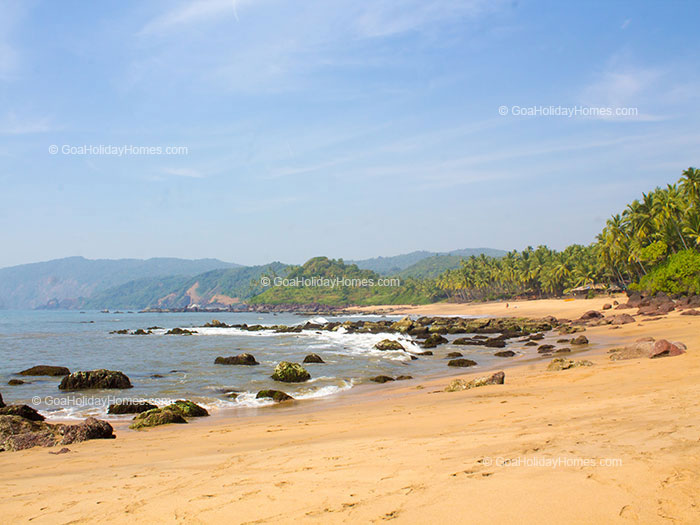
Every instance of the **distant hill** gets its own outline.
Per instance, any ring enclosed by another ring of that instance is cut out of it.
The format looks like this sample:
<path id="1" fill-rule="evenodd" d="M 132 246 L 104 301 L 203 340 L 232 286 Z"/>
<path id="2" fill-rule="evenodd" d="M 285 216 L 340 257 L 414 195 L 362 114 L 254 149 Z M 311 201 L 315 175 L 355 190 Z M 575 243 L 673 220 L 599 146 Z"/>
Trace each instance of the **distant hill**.
<path id="1" fill-rule="evenodd" d="M 172 276 L 192 276 L 215 269 L 239 267 L 239 265 L 214 259 L 189 260 L 173 258 L 98 260 L 91 260 L 80 257 L 70 257 L 51 261 L 21 265 L 0 269 L 0 309 L 30 309 L 40 307 L 50 302 L 56 307 L 76 306 L 81 298 L 88 298 L 98 292 L 135 280 L 150 278 Z"/>
<path id="2" fill-rule="evenodd" d="M 429 278 L 435 278 L 448 269 L 454 269 L 459 267 L 464 257 L 457 255 L 435 255 L 423 259 L 396 274 L 399 278 L 407 278 L 411 277 L 420 279 Z"/>
<path id="3" fill-rule="evenodd" d="M 174 276 L 141 279 L 128 282 L 97 293 L 80 306 L 87 309 L 124 309 L 163 308 L 182 308 L 197 304 L 202 306 L 215 304 L 224 306 L 241 302 L 263 291 L 260 280 L 263 275 L 285 275 L 289 267 L 282 263 L 276 262 L 267 265 L 214 270 L 190 277 Z"/>
<path id="4" fill-rule="evenodd" d="M 504 256 L 507 252 L 503 250 L 488 248 L 467 248 L 445 252 L 415 251 L 407 254 L 385 257 L 379 257 L 354 261 L 347 261 L 348 264 L 356 264 L 359 268 L 370 270 L 382 275 L 391 275 L 398 274 L 404 270 L 427 258 L 436 256 L 451 255 L 465 257 L 473 255 L 477 256 L 482 254 L 494 257 L 499 257 Z"/>

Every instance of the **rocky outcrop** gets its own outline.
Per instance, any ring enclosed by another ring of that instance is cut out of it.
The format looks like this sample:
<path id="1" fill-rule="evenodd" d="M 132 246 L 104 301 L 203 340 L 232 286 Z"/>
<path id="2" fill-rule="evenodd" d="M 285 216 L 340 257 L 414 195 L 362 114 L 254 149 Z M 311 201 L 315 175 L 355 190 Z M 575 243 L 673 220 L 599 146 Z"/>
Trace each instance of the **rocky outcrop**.
<path id="1" fill-rule="evenodd" d="M 256 399 L 260 399 L 269 398 L 276 402 L 281 402 L 293 400 L 294 398 L 284 392 L 277 390 L 271 390 L 262 390 L 257 393 Z"/>
<path id="2" fill-rule="evenodd" d="M 325 361 L 318 355 L 314 353 L 310 354 L 309 354 L 304 358 L 303 363 L 309 364 L 325 364 Z"/>
<path id="3" fill-rule="evenodd" d="M 469 359 L 463 358 L 459 358 L 457 359 L 453 359 L 448 362 L 447 365 L 451 367 L 469 367 L 477 365 L 478 364 L 474 361 Z"/>
<path id="4" fill-rule="evenodd" d="M 385 339 L 375 344 L 374 348 L 378 350 L 387 351 L 405 350 L 405 348 L 397 341 L 389 339 Z"/>
<path id="5" fill-rule="evenodd" d="M 166 332 L 165 335 L 177 335 L 188 336 L 198 333 L 195 331 L 190 330 L 177 327 Z"/>
<path id="6" fill-rule="evenodd" d="M 108 408 L 108 414 L 118 415 L 129 414 L 138 414 L 149 410 L 156 409 L 156 405 L 146 402 L 121 402 L 123 403 L 110 404 Z"/>
<path id="7" fill-rule="evenodd" d="M 133 387 L 128 377 L 120 371 L 112 371 L 104 369 L 75 372 L 63 378 L 58 388 L 62 390 L 106 389 L 126 389 Z"/>
<path id="8" fill-rule="evenodd" d="M 236 356 L 222 357 L 220 356 L 215 359 L 215 364 L 224 365 L 243 365 L 250 366 L 259 365 L 254 356 L 248 353 L 244 353 Z"/>
<path id="9" fill-rule="evenodd" d="M 554 358 L 549 364 L 546 371 L 560 371 L 578 367 L 586 367 L 594 365 L 591 361 L 585 360 L 574 361 L 574 360 L 563 358 Z"/>
<path id="10" fill-rule="evenodd" d="M 27 376 L 52 376 L 56 377 L 69 375 L 70 373 L 69 369 L 65 367 L 45 365 L 38 365 L 22 371 L 18 373 L 18 375 Z"/>
<path id="11" fill-rule="evenodd" d="M 307 370 L 303 368 L 300 364 L 283 361 L 278 364 L 275 368 L 272 378 L 277 381 L 290 383 L 297 382 L 303 382 L 309 380 L 311 377 Z"/>
<path id="12" fill-rule="evenodd" d="M 470 381 L 466 381 L 463 379 L 454 379 L 445 389 L 446 392 L 453 392 L 466 390 L 478 387 L 491 385 L 504 384 L 505 373 L 502 370 L 490 376 L 481 377 Z"/>
<path id="13" fill-rule="evenodd" d="M 0 415 L 9 415 L 18 416 L 31 421 L 44 421 L 45 418 L 40 414 L 33 408 L 26 405 L 8 405 L 0 408 Z"/>
<path id="14" fill-rule="evenodd" d="M 434 348 L 441 344 L 447 343 L 448 341 L 446 338 L 438 334 L 433 334 L 426 338 L 422 344 L 423 348 Z"/>
<path id="15" fill-rule="evenodd" d="M 14 451 L 28 449 L 36 446 L 49 447 L 57 445 L 65 445 L 93 439 L 107 439 L 114 438 L 112 426 L 107 423 L 91 417 L 78 425 L 50 424 L 40 421 L 33 421 L 17 415 L 0 415 L 0 451 Z"/>

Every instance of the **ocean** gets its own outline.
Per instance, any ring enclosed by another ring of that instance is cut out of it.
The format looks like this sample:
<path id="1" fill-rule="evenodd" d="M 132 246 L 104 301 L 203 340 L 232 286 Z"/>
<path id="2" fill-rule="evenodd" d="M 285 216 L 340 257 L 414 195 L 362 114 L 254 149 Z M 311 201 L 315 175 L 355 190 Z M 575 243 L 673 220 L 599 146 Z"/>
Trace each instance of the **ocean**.
<path id="1" fill-rule="evenodd" d="M 377 351 L 373 345 L 385 338 L 397 339 L 410 353 L 424 352 L 410 337 L 397 334 L 365 334 L 308 330 L 298 333 L 251 332 L 233 328 L 200 328 L 214 318 L 226 324 L 296 325 L 308 322 L 323 323 L 328 321 L 397 319 L 401 316 L 303 316 L 292 314 L 232 313 L 113 313 L 65 311 L 0 311 L 0 391 L 6 403 L 31 405 L 49 419 L 79 419 L 90 415 L 108 419 L 127 419 L 131 416 L 107 416 L 108 405 L 120 399 L 150 400 L 160 405 L 179 399 L 191 399 L 213 412 L 248 409 L 272 404 L 271 400 L 254 398 L 261 389 L 282 390 L 297 399 L 311 399 L 332 396 L 369 382 L 369 378 L 379 375 L 410 375 L 417 379 L 430 376 L 475 372 L 514 361 L 493 356 L 495 349 L 444 344 L 432 350 L 435 355 L 412 360 L 406 351 Z M 18 372 L 36 365 L 64 366 L 74 371 L 104 368 L 123 372 L 130 378 L 133 389 L 66 392 L 57 389 L 61 378 L 17 376 Z M 296 384 L 279 383 L 270 378 L 276 364 L 281 361 L 301 362 L 308 353 L 320 354 L 326 364 L 304 364 L 312 380 Z M 237 355 L 245 352 L 254 355 L 260 366 L 230 366 L 213 364 L 216 357 Z M 466 369 L 447 368 L 446 353 L 458 351 L 477 362 L 477 366 Z M 109 334 L 120 329 L 134 329 L 161 326 L 149 336 Z M 522 356 L 537 352 L 512 339 L 507 346 Z M 175 327 L 193 329 L 198 333 L 191 336 L 164 335 L 166 331 Z M 14 387 L 6 384 L 13 378 L 28 382 Z"/>

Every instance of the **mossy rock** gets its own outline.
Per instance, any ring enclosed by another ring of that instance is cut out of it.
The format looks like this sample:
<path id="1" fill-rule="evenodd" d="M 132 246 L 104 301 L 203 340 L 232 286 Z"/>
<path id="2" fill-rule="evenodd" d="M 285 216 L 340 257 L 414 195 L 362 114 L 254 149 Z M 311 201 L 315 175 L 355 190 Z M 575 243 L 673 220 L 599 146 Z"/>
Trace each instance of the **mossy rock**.
<path id="1" fill-rule="evenodd" d="M 294 363 L 283 361 L 278 364 L 275 368 L 273 375 L 271 376 L 273 380 L 290 383 L 299 382 L 304 382 L 310 379 L 311 377 L 307 370 L 302 367 L 299 363 Z"/>
<path id="2" fill-rule="evenodd" d="M 81 371 L 75 372 L 63 378 L 58 388 L 62 390 L 104 389 L 125 389 L 132 388 L 129 378 L 120 371 L 113 371 L 102 369 L 89 371 Z"/>
<path id="3" fill-rule="evenodd" d="M 294 398 L 284 392 L 277 390 L 268 389 L 266 390 L 262 390 L 257 393 L 256 399 L 260 399 L 269 398 L 276 402 L 281 402 L 293 400 Z"/>
<path id="4" fill-rule="evenodd" d="M 163 409 L 158 408 L 144 412 L 136 416 L 129 428 L 138 430 L 139 429 L 174 423 L 177 424 L 185 424 L 187 422 L 181 413 L 163 408 Z"/>
<path id="5" fill-rule="evenodd" d="M 422 346 L 425 348 L 435 348 L 436 346 L 449 342 L 446 338 L 438 334 L 432 334 L 423 342 Z"/>
<path id="6" fill-rule="evenodd" d="M 459 358 L 457 359 L 453 359 L 448 362 L 448 366 L 453 367 L 469 367 L 477 365 L 478 364 L 474 361 L 469 359 L 463 358 Z"/>
<path id="7" fill-rule="evenodd" d="M 373 346 L 378 350 L 385 351 L 394 351 L 398 350 L 402 351 L 406 349 L 397 341 L 389 339 L 385 339 L 377 343 Z"/>
<path id="8" fill-rule="evenodd" d="M 205 417 L 210 415 L 207 410 L 193 402 L 188 400 L 178 400 L 173 403 L 163 408 L 163 410 L 168 410 L 179 413 L 184 417 L 190 418 L 195 417 Z"/>

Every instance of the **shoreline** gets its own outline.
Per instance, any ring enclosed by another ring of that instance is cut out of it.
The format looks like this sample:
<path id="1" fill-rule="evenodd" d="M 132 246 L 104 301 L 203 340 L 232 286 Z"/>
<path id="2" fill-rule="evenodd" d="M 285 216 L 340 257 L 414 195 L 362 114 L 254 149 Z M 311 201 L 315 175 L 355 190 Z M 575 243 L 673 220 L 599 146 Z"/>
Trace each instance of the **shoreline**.
<path id="1" fill-rule="evenodd" d="M 671 521 L 689 523 L 697 518 L 700 481 L 700 321 L 673 312 L 658 321 L 630 323 L 612 331 L 610 325 L 586 328 L 597 344 L 591 351 L 566 354 L 565 358 L 590 359 L 594 366 L 546 373 L 547 358 L 496 367 L 506 372 L 505 383 L 461 392 L 443 392 L 448 381 L 457 377 L 472 379 L 488 372 L 465 369 L 445 376 L 351 389 L 328 399 L 254 409 L 255 415 L 217 415 L 184 425 L 172 425 L 125 433 L 115 424 L 117 439 L 70 445 L 71 453 L 51 457 L 42 447 L 0 455 L 6 497 L 0 506 L 8 521 L 69 522 L 124 522 L 138 520 L 157 523 L 222 521 L 280 523 L 301 519 L 319 523 L 355 521 L 439 522 L 476 516 L 498 522 L 553 523 L 630 522 L 663 523 Z M 609 361 L 606 351 L 610 346 L 648 336 L 686 342 L 688 353 L 672 358 Z M 574 311 L 596 309 L 596 299 L 556 303 L 529 301 L 529 308 L 513 302 L 508 309 L 522 317 L 548 315 L 575 318 Z M 561 465 L 549 468 L 514 464 L 518 457 L 537 463 L 541 458 L 560 461 L 612 458 L 622 463 L 616 466 Z M 477 309 L 506 310 L 503 303 L 459 307 L 465 316 Z M 487 458 L 505 458 L 511 463 L 487 465 Z M 412 306 L 431 312 L 446 305 Z"/>

